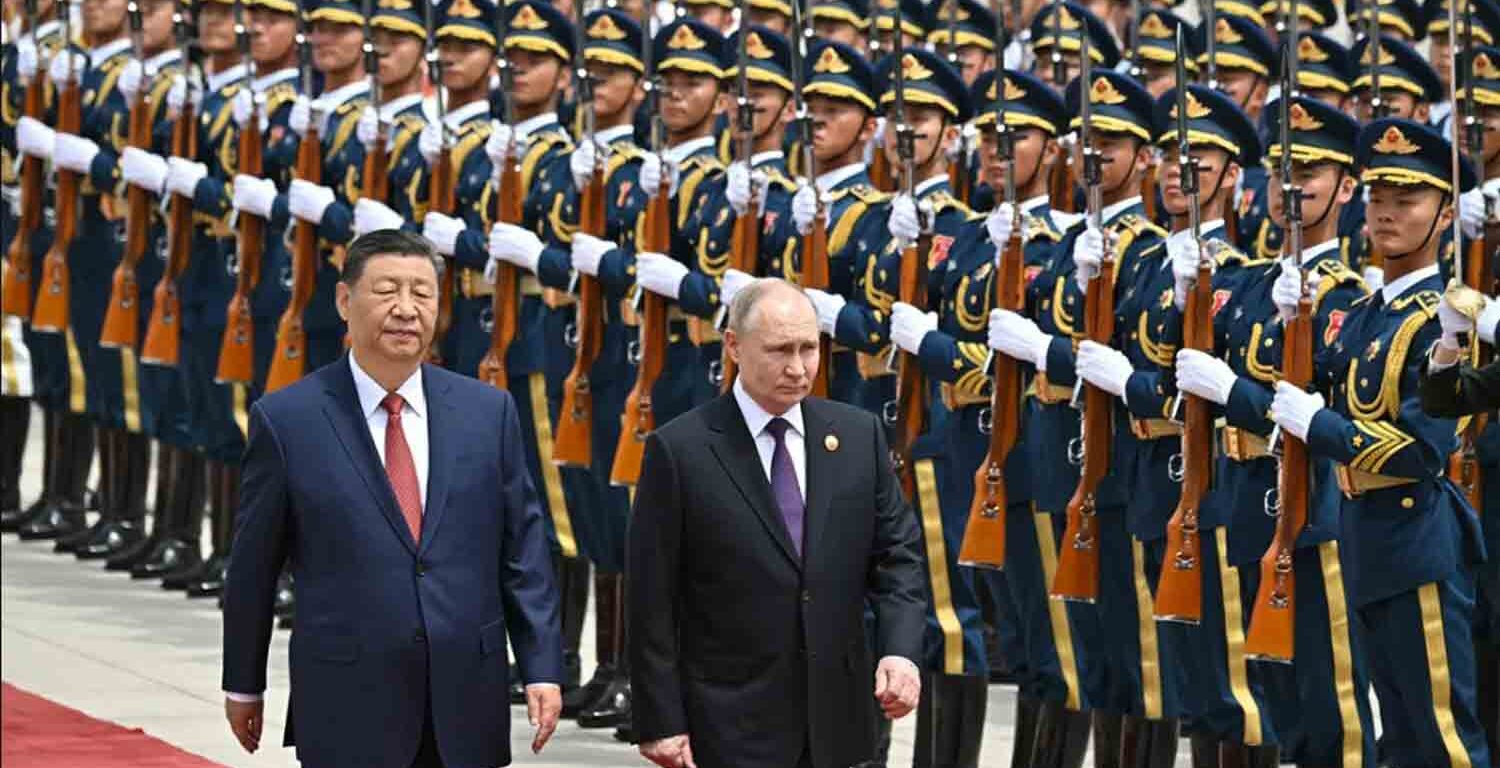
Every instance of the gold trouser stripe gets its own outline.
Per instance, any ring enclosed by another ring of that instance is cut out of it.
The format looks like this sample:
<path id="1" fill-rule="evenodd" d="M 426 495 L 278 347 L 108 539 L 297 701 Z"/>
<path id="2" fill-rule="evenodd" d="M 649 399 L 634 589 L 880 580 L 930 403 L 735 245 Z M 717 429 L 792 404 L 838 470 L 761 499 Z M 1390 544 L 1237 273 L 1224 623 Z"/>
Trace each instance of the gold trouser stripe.
<path id="1" fill-rule="evenodd" d="M 132 433 L 141 433 L 141 426 L 140 394 L 137 362 L 134 350 L 128 347 L 120 347 L 120 353 L 122 388 L 124 417 L 126 430 Z"/>
<path id="2" fill-rule="evenodd" d="M 915 461 L 914 468 L 928 564 L 930 585 L 933 598 L 933 610 L 943 635 L 943 670 L 946 675 L 964 675 L 964 641 L 962 628 L 953 605 L 951 585 L 949 579 L 946 550 L 934 467 L 930 459 Z"/>
<path id="3" fill-rule="evenodd" d="M 1227 563 L 1227 528 L 1222 526 L 1216 529 L 1217 558 L 1224 609 L 1223 615 L 1227 654 L 1226 665 L 1232 694 L 1242 710 L 1244 721 L 1242 743 L 1252 746 L 1259 746 L 1263 741 L 1262 717 L 1258 705 L 1249 689 L 1247 660 L 1244 652 L 1245 640 L 1239 576 L 1237 569 Z"/>
<path id="4" fill-rule="evenodd" d="M 87 405 L 86 394 L 86 378 L 81 356 L 73 332 L 70 327 L 65 334 L 65 338 L 69 369 L 69 410 L 75 414 L 85 414 Z"/>
<path id="5" fill-rule="evenodd" d="M 0 375 L 3 375 L 4 381 L 3 392 L 14 393 L 20 392 L 19 378 L 16 371 L 15 358 L 10 336 L 0 330 Z"/>
<path id="6" fill-rule="evenodd" d="M 1067 689 L 1065 706 L 1071 711 L 1081 711 L 1080 691 L 1077 666 L 1066 605 L 1063 601 L 1046 599 L 1052 634 L 1061 672 Z M 1052 514 L 1036 512 L 1033 503 L 1033 521 L 1043 569 L 1044 585 L 1049 585 L 1053 582 L 1057 566 L 1057 547 L 1052 528 Z"/>
<path id="7" fill-rule="evenodd" d="M 1131 536 L 1135 592 L 1136 592 L 1142 687 L 1144 714 L 1147 719 L 1161 719 L 1163 715 L 1162 683 L 1156 623 L 1154 617 L 1154 601 L 1146 578 L 1144 546 L 1140 541 Z"/>
<path id="8" fill-rule="evenodd" d="M 559 469 L 551 460 L 553 449 L 553 440 L 544 373 L 539 371 L 529 375 L 528 379 L 533 425 L 536 437 L 538 455 L 548 506 L 562 555 L 569 558 L 577 557 L 577 548 L 563 491 Z"/>
<path id="9" fill-rule="evenodd" d="M 232 410 L 233 418 L 243 437 L 248 441 L 247 386 L 242 383 L 234 383 L 229 385 L 231 389 Z"/>
<path id="10" fill-rule="evenodd" d="M 1470 768 L 1471 759 L 1458 733 L 1451 709 L 1451 687 L 1440 597 L 1437 583 L 1429 583 L 1420 587 L 1418 591 L 1427 656 L 1435 720 L 1441 735 L 1452 768 Z"/>
<path id="11" fill-rule="evenodd" d="M 1318 545 L 1329 624 L 1334 678 L 1341 725 L 1342 751 L 1342 765 L 1346 768 L 1359 768 L 1363 765 L 1362 752 L 1362 726 L 1359 720 L 1353 676 L 1353 659 L 1350 624 L 1345 596 L 1337 540 Z"/>

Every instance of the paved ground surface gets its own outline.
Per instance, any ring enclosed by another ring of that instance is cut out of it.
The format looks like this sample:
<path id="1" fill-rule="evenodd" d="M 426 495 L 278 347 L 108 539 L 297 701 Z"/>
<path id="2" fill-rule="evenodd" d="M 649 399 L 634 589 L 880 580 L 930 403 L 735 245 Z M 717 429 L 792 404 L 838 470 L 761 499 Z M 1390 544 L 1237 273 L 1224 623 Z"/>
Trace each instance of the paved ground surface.
<path id="1" fill-rule="evenodd" d="M 132 582 L 128 577 L 51 553 L 51 544 L 24 543 L 6 535 L 0 549 L 0 677 L 13 684 L 99 718 L 142 729 L 177 746 L 234 767 L 297 766 L 291 751 L 279 748 L 287 695 L 287 631 L 277 632 L 271 654 L 266 731 L 260 753 L 251 757 L 242 752 L 229 734 L 223 718 L 220 674 L 221 620 L 211 601 L 188 601 L 180 594 L 161 591 L 155 582 Z M 631 747 L 614 742 L 609 731 L 585 731 L 566 721 L 541 757 L 529 755 L 530 728 L 523 709 L 513 709 L 512 726 L 518 766 L 636 766 L 648 764 Z M 1014 690 L 1007 686 L 991 686 L 982 763 L 986 766 L 1009 765 Z M 40 487 L 40 414 L 35 414 L 23 480 L 23 498 L 30 500 Z M 896 724 L 891 766 L 910 766 L 913 717 Z M 592 659 L 592 622 L 584 631 L 584 658 Z"/>

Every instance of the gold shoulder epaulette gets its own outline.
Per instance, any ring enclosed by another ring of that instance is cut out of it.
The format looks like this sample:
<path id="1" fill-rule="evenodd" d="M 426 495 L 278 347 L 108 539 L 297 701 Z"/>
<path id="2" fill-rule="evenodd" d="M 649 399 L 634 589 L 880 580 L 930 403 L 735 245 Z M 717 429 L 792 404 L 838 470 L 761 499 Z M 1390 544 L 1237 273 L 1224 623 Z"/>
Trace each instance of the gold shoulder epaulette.
<path id="1" fill-rule="evenodd" d="M 871 205 L 883 203 L 891 199 L 891 195 L 880 190 L 871 185 L 863 184 L 858 184 L 848 188 L 848 192 L 864 203 Z"/>
<path id="2" fill-rule="evenodd" d="M 1142 216 L 1133 213 L 1123 215 L 1120 220 L 1120 226 L 1130 231 L 1138 237 L 1143 234 L 1151 233 L 1165 239 L 1169 233 L 1158 225 Z"/>
<path id="3" fill-rule="evenodd" d="M 1049 221 L 1044 217 L 1028 214 L 1023 216 L 1023 231 L 1025 238 L 1029 240 L 1040 238 L 1055 241 L 1061 240 L 1061 233 L 1053 229 Z"/>
<path id="4" fill-rule="evenodd" d="M 1415 303 L 1420 311 L 1430 318 L 1436 315 L 1438 307 L 1441 302 L 1441 294 L 1434 290 L 1422 290 L 1414 294 L 1397 299 L 1390 304 L 1395 311 L 1403 311 Z"/>

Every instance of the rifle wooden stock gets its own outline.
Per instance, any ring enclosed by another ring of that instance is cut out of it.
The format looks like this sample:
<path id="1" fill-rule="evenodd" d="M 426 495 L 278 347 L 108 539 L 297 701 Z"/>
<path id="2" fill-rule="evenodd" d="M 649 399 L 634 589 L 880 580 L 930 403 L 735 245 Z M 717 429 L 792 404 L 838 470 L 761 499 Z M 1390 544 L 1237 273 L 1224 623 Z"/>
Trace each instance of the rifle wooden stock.
<path id="1" fill-rule="evenodd" d="M 895 191 L 895 175 L 891 164 L 882 146 L 877 145 L 875 149 L 870 167 L 871 185 L 878 190 L 890 193 Z"/>
<path id="2" fill-rule="evenodd" d="M 755 212 L 759 203 L 753 198 L 750 207 L 745 213 L 738 215 L 732 229 L 731 249 L 733 268 L 751 275 L 757 272 L 760 235 L 760 218 Z M 721 346 L 721 392 L 728 392 L 732 387 L 737 371 L 737 365 Z"/>
<path id="3" fill-rule="evenodd" d="M 15 316 L 30 319 L 32 307 L 32 274 L 33 270 L 32 233 L 42 226 L 45 190 L 43 160 L 26 154 L 22 159 L 20 177 L 21 205 L 16 229 L 10 246 L 0 299 L 0 312 L 7 316 Z M 40 121 L 44 116 L 44 74 L 40 67 L 25 90 L 23 109 L 24 115 Z"/>
<path id="4" fill-rule="evenodd" d="M 296 382 L 305 373 L 307 340 L 303 317 L 314 292 L 319 259 L 317 225 L 298 219 L 294 225 L 293 240 L 291 297 L 278 323 L 275 347 L 265 387 L 268 394 Z M 316 184 L 321 183 L 321 145 L 316 127 L 309 125 L 299 144 L 296 162 L 297 178 Z"/>
<path id="5" fill-rule="evenodd" d="M 828 253 L 827 213 L 825 209 L 815 217 L 810 231 L 801 240 L 801 269 L 799 277 L 802 287 L 828 291 L 831 281 Z M 828 398 L 832 362 L 831 353 L 831 338 L 825 334 L 819 334 L 819 364 L 818 371 L 812 382 L 811 395 Z"/>
<path id="6" fill-rule="evenodd" d="M 1096 515 L 1096 494 L 1100 483 L 1108 470 L 1113 429 L 1114 395 L 1084 382 L 1083 447 L 1083 464 L 1077 487 L 1067 506 L 1067 521 L 1061 544 L 1058 563 L 1050 594 L 1055 599 L 1093 603 L 1098 597 L 1100 544 Z M 1108 344 L 1113 336 L 1114 314 L 1115 261 L 1107 257 L 1101 264 L 1099 274 L 1091 279 L 1086 292 L 1085 322 L 1087 338 L 1101 344 Z"/>
<path id="7" fill-rule="evenodd" d="M 915 355 L 899 354 L 898 363 L 895 420 L 893 424 L 894 437 L 891 445 L 893 470 L 901 480 L 908 499 L 916 504 L 917 494 L 915 467 L 912 452 L 916 442 L 926 430 L 929 401 L 926 378 Z M 928 274 L 927 256 L 930 251 L 931 235 L 923 233 L 916 244 L 903 249 L 901 256 L 898 290 L 900 300 L 922 311 L 927 310 Z"/>
<path id="8" fill-rule="evenodd" d="M 362 188 L 361 193 L 363 197 L 384 203 L 389 199 L 388 162 L 389 164 L 387 141 L 383 133 L 377 133 L 376 138 L 367 146 L 362 171 Z"/>
<path id="9" fill-rule="evenodd" d="M 1307 522 L 1310 478 L 1308 452 L 1304 442 L 1282 429 L 1278 473 L 1279 514 L 1273 540 L 1260 561 L 1260 581 L 1246 639 L 1245 652 L 1251 658 L 1289 663 L 1294 657 L 1295 599 L 1296 595 L 1294 561 L 1296 542 Z M 1305 295 L 1299 302 L 1295 317 L 1286 323 L 1282 379 L 1303 389 L 1311 382 L 1313 373 L 1313 336 L 1311 299 Z"/>
<path id="10" fill-rule="evenodd" d="M 1155 222 L 1159 213 L 1157 202 L 1157 192 L 1160 167 L 1159 162 L 1149 166 L 1141 181 L 1141 193 L 1145 214 L 1145 218 L 1149 221 Z"/>
<path id="11" fill-rule="evenodd" d="M 193 230 L 192 199 L 174 193 L 169 201 L 168 220 L 168 264 L 153 291 L 153 306 L 142 348 L 142 362 L 175 367 L 180 359 L 181 303 L 178 283 L 191 261 Z M 196 158 L 196 123 L 191 103 L 185 102 L 176 117 L 173 128 L 172 147 L 173 157 Z"/>
<path id="12" fill-rule="evenodd" d="M 642 293 L 642 308 L 638 342 L 640 359 L 635 383 L 628 395 L 621 417 L 622 428 L 611 470 L 610 480 L 612 485 L 633 486 L 638 481 L 641 469 L 645 439 L 656 427 L 653 405 L 653 388 L 664 367 L 668 339 L 666 301 L 662 297 L 638 287 Z M 644 212 L 645 222 L 642 250 L 664 254 L 670 248 L 670 204 L 669 181 L 664 178 L 656 195 L 650 199 Z"/>
<path id="13" fill-rule="evenodd" d="M 252 384 L 254 379 L 254 323 L 252 311 L 252 294 L 258 284 L 265 241 L 265 219 L 241 212 L 236 218 L 236 289 L 227 307 L 225 327 L 215 377 L 218 383 Z M 252 115 L 246 126 L 240 129 L 238 136 L 237 159 L 238 172 L 259 177 L 263 166 L 263 146 L 257 116 Z"/>
<path id="14" fill-rule="evenodd" d="M 1201 622 L 1203 594 L 1203 562 L 1200 529 L 1200 510 L 1211 483 L 1213 440 L 1213 416 L 1207 402 L 1199 397 L 1183 393 L 1185 411 L 1181 445 L 1182 477 L 1179 503 L 1168 523 L 1165 555 L 1154 606 L 1156 619 L 1195 624 Z M 1211 271 L 1207 264 L 1200 264 L 1196 284 L 1186 299 L 1183 334 L 1184 347 L 1209 353 L 1213 351 L 1212 318 L 1213 293 Z"/>
<path id="15" fill-rule="evenodd" d="M 1489 412 L 1481 412 L 1472 416 L 1460 438 L 1460 449 L 1450 457 L 1449 476 L 1463 491 L 1475 510 L 1483 514 L 1484 482 L 1482 468 L 1478 456 L 1477 446 L 1489 420 Z M 1467 246 L 1464 264 L 1464 281 L 1466 285 L 1488 295 L 1494 291 L 1492 270 L 1485 249 L 1486 239 L 1482 236 L 1470 240 Z M 1478 345 L 1477 357 L 1473 362 L 1476 368 L 1488 364 L 1493 357 L 1493 349 L 1474 338 L 1470 342 Z"/>
<path id="16" fill-rule="evenodd" d="M 1074 176 L 1068 161 L 1068 153 L 1059 153 L 1050 170 L 1048 185 L 1049 204 L 1053 209 L 1068 213 L 1077 213 L 1074 198 Z"/>
<path id="17" fill-rule="evenodd" d="M 596 278 L 578 273 L 578 299 L 575 320 L 577 339 L 576 354 L 573 367 L 564 383 L 564 395 L 559 414 L 553 457 L 554 462 L 565 466 L 588 467 L 592 465 L 592 442 L 591 438 L 593 415 L 590 375 L 602 345 L 604 307 L 601 288 Z M 601 172 L 597 167 L 580 199 L 580 232 L 598 237 L 605 234 L 604 186 Z"/>
<path id="18" fill-rule="evenodd" d="M 42 283 L 36 297 L 31 320 L 33 330 L 40 332 L 65 333 L 69 324 L 70 283 L 68 252 L 76 234 L 79 214 L 77 206 L 80 194 L 80 173 L 57 167 L 55 202 L 56 223 L 53 242 L 43 260 Z M 56 130 L 77 135 L 81 126 L 81 93 L 79 83 L 75 80 L 64 85 L 60 94 Z"/>
<path id="19" fill-rule="evenodd" d="M 443 257 L 444 269 L 440 278 L 438 316 L 436 320 L 434 336 L 428 355 L 429 361 L 437 366 L 442 364 L 441 354 L 442 342 L 452 325 L 456 278 L 456 268 L 452 257 Z M 428 211 L 451 216 L 455 207 L 455 180 L 450 151 L 445 146 L 431 166 L 432 177 L 429 182 Z"/>
<path id="20" fill-rule="evenodd" d="M 1015 359 L 1003 354 L 995 353 L 992 362 L 993 379 L 990 412 L 990 443 L 986 458 L 976 471 L 970 512 L 958 559 L 961 565 L 1003 570 L 1006 550 L 1006 513 L 1008 501 L 1004 472 L 1007 460 L 1018 440 L 1022 395 L 1021 369 Z M 1024 306 L 1024 257 L 1020 225 L 1014 228 L 999 262 L 994 284 L 995 307 L 1020 312 Z"/>
<path id="21" fill-rule="evenodd" d="M 103 323 L 99 342 L 102 347 L 135 349 L 139 338 L 138 308 L 140 289 L 135 273 L 146 249 L 151 217 L 149 192 L 133 184 L 126 188 L 127 208 L 124 249 L 120 261 L 113 273 L 111 291 Z M 149 151 L 151 127 L 146 83 L 142 83 L 129 110 L 127 140 L 129 146 Z"/>
<path id="22" fill-rule="evenodd" d="M 519 330 L 519 276 L 517 268 L 508 262 L 497 261 L 496 278 L 492 300 L 492 325 L 490 346 L 478 367 L 477 378 L 503 390 L 508 389 L 507 353 Z M 522 195 L 520 170 L 517 159 L 512 155 L 508 155 L 501 173 L 496 198 L 496 221 L 518 225 L 522 223 Z"/>

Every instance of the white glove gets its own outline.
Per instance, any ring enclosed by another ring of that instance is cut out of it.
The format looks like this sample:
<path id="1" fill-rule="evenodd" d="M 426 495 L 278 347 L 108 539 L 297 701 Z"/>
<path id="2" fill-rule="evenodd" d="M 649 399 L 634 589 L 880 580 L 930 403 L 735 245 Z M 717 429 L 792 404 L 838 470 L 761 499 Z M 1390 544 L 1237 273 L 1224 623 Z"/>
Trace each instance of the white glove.
<path id="1" fill-rule="evenodd" d="M 731 268 L 726 270 L 721 279 L 720 286 L 720 304 L 726 308 L 733 303 L 734 299 L 742 289 L 757 279 L 753 275 Z"/>
<path id="2" fill-rule="evenodd" d="M 1485 194 L 1481 188 L 1473 188 L 1461 194 L 1459 198 L 1459 211 L 1462 232 L 1466 237 L 1473 238 L 1482 237 L 1485 221 L 1487 217 Z"/>
<path id="3" fill-rule="evenodd" d="M 288 193 L 288 211 L 297 219 L 314 224 L 320 224 L 327 209 L 335 200 L 335 193 L 331 188 L 294 178 L 290 185 Z"/>
<path id="4" fill-rule="evenodd" d="M 376 231 L 391 229 L 400 229 L 405 221 L 398 213 L 381 202 L 368 198 L 363 198 L 356 202 L 353 212 L 353 230 L 357 236 Z"/>
<path id="5" fill-rule="evenodd" d="M 575 233 L 571 245 L 571 258 L 572 266 L 577 272 L 591 276 L 597 276 L 602 257 L 616 247 L 613 242 L 582 233 Z"/>
<path id="6" fill-rule="evenodd" d="M 492 225 L 488 238 L 488 251 L 491 261 L 486 270 L 487 274 L 491 272 L 496 261 L 503 261 L 533 273 L 536 271 L 543 245 L 539 238 L 531 231 L 519 226 L 502 222 L 497 222 Z"/>
<path id="7" fill-rule="evenodd" d="M 38 70 L 40 64 L 38 51 L 34 42 L 29 36 L 17 41 L 17 54 L 16 63 L 18 76 L 21 81 L 29 84 Z"/>
<path id="8" fill-rule="evenodd" d="M 752 173 L 746 163 L 737 161 L 729 165 L 726 172 L 726 198 L 737 216 L 745 213 L 750 205 L 752 194 Z"/>
<path id="9" fill-rule="evenodd" d="M 1325 401 L 1321 394 L 1308 393 L 1286 381 L 1279 381 L 1276 386 L 1276 391 L 1271 406 L 1271 417 L 1280 427 L 1301 440 L 1306 440 L 1311 422 L 1317 413 L 1325 407 Z"/>
<path id="10" fill-rule="evenodd" d="M 1174 303 L 1180 311 L 1185 308 L 1187 296 L 1196 282 L 1200 260 L 1199 248 L 1192 238 L 1189 231 L 1172 234 L 1167 243 L 1174 277 Z M 1210 260 L 1210 270 L 1212 273 L 1212 260 Z"/>
<path id="11" fill-rule="evenodd" d="M 80 53 L 63 51 L 59 51 L 53 55 L 49 66 L 48 75 L 54 85 L 60 87 L 70 80 L 79 83 L 87 67 L 87 59 Z"/>
<path id="12" fill-rule="evenodd" d="M 454 253 L 457 237 L 465 228 L 465 224 L 461 219 L 438 213 L 428 212 L 424 220 L 423 236 L 430 241 L 441 255 L 451 257 Z"/>
<path id="13" fill-rule="evenodd" d="M 512 127 L 497 120 L 491 120 L 491 133 L 486 142 L 485 151 L 497 173 L 502 166 L 509 153 L 514 133 Z"/>
<path id="14" fill-rule="evenodd" d="M 305 135 L 310 125 L 311 119 L 311 101 L 304 95 L 298 95 L 294 101 L 288 117 L 290 129 L 299 137 Z"/>
<path id="15" fill-rule="evenodd" d="M 1003 309 L 993 309 L 989 315 L 988 328 L 988 347 L 1017 360 L 1034 364 L 1041 370 L 1045 370 L 1046 353 L 1053 337 L 1041 331 L 1034 321 L 1015 312 Z"/>
<path id="16" fill-rule="evenodd" d="M 1464 334 L 1472 334 L 1476 326 L 1476 320 L 1467 316 L 1451 303 L 1449 295 L 1445 292 L 1438 308 L 1438 317 L 1441 329 L 1441 342 L 1450 349 L 1459 347 L 1459 335 Z M 1490 304 L 1487 299 L 1486 307 Z"/>
<path id="17" fill-rule="evenodd" d="M 1194 349 L 1182 349 L 1177 353 L 1175 370 L 1176 386 L 1180 390 L 1221 405 L 1226 404 L 1237 377 L 1227 363 L 1207 353 Z"/>
<path id="18" fill-rule="evenodd" d="M 1304 283 L 1301 272 L 1293 258 L 1288 257 L 1281 260 L 1281 272 L 1274 283 L 1272 290 L 1272 299 L 1284 320 L 1290 320 L 1295 314 L 1297 305 L 1301 297 Z"/>
<path id="19" fill-rule="evenodd" d="M 1500 178 L 1492 178 L 1483 183 L 1481 189 L 1487 203 L 1487 211 L 1491 220 L 1495 219 L 1497 213 L 1500 213 Z"/>
<path id="20" fill-rule="evenodd" d="M 1075 240 L 1072 255 L 1075 267 L 1075 282 L 1081 290 L 1086 290 L 1089 282 L 1099 271 L 1104 251 L 1104 232 L 1089 225 Z"/>
<path id="21" fill-rule="evenodd" d="M 54 141 L 54 130 L 41 122 L 29 116 L 22 116 L 16 125 L 16 140 L 19 151 L 24 154 L 44 160 L 51 160 Z"/>
<path id="22" fill-rule="evenodd" d="M 638 182 L 648 197 L 655 197 L 659 192 L 663 171 L 663 165 L 660 156 L 651 152 L 644 152 L 638 176 Z"/>
<path id="23" fill-rule="evenodd" d="M 817 316 L 819 328 L 822 333 L 830 336 L 834 334 L 838 317 L 847 302 L 842 296 L 817 289 L 808 288 L 803 290 L 813 303 Z"/>
<path id="24" fill-rule="evenodd" d="M 999 203 L 985 219 L 985 227 L 992 245 L 998 249 L 1004 249 L 1009 242 L 1012 234 L 1015 221 L 1015 210 L 1013 205 L 1009 203 Z M 997 259 L 1000 254 L 997 249 Z"/>
<path id="25" fill-rule="evenodd" d="M 266 219 L 270 218 L 271 212 L 277 193 L 275 184 L 268 180 L 244 174 L 237 174 L 233 180 L 232 206 L 238 211 Z"/>
<path id="26" fill-rule="evenodd" d="M 1497 324 L 1500 324 L 1500 302 L 1491 297 L 1486 297 L 1486 305 L 1476 321 L 1478 335 L 1483 342 L 1493 345 L 1495 341 Z"/>
<path id="27" fill-rule="evenodd" d="M 1123 353 L 1108 346 L 1085 339 L 1079 346 L 1076 361 L 1076 368 L 1078 375 L 1091 384 L 1118 397 L 1123 397 L 1127 381 L 1133 370 L 1132 365 Z"/>
<path id="28" fill-rule="evenodd" d="M 188 102 L 190 94 L 188 79 L 179 74 L 173 76 L 165 98 L 168 114 L 174 118 L 182 113 L 183 106 Z M 193 107 L 197 109 L 198 105 L 195 98 Z M 197 93 L 195 88 L 192 93 Z"/>
<path id="29" fill-rule="evenodd" d="M 131 59 L 125 65 L 117 79 L 117 86 L 124 97 L 127 104 L 133 102 L 140 88 L 143 77 L 143 65 L 138 59 Z"/>
<path id="30" fill-rule="evenodd" d="M 898 348 L 913 354 L 917 354 L 921 344 L 927 333 L 936 329 L 938 320 L 935 312 L 924 312 L 908 304 L 897 302 L 892 306 L 890 326 L 890 335 L 893 342 Z"/>
<path id="31" fill-rule="evenodd" d="M 126 147 L 120 158 L 120 170 L 122 179 L 127 183 L 158 195 L 163 192 L 168 170 L 168 166 L 165 159 L 153 153 L 133 147 Z"/>
<path id="32" fill-rule="evenodd" d="M 903 243 L 910 243 L 916 241 L 922 232 L 916 203 L 910 195 L 900 194 L 892 200 L 889 213 L 888 224 L 888 231 L 892 237 Z"/>
<path id="33" fill-rule="evenodd" d="M 429 165 L 436 161 L 442 149 L 444 128 L 436 121 L 428 123 L 419 134 L 418 143 L 419 152 Z"/>
<path id="34" fill-rule="evenodd" d="M 79 173 L 87 173 L 92 162 L 100 150 L 95 141 L 68 133 L 58 132 L 54 134 L 53 159 L 55 164 L 65 169 Z"/>
<path id="35" fill-rule="evenodd" d="M 804 235 L 808 234 L 811 230 L 813 222 L 816 217 L 818 200 L 815 185 L 807 183 L 803 179 L 793 197 L 791 208 L 794 223 L 799 234 Z"/>
<path id="36" fill-rule="evenodd" d="M 1367 266 L 1362 271 L 1362 277 L 1367 289 L 1372 292 L 1381 290 L 1385 282 L 1383 268 L 1376 266 Z"/>
<path id="37" fill-rule="evenodd" d="M 361 144 L 368 147 L 374 144 L 379 135 L 379 117 L 378 112 L 373 106 L 367 106 L 362 110 L 356 126 L 356 135 Z"/>
<path id="38" fill-rule="evenodd" d="M 205 164 L 174 156 L 167 159 L 167 175 L 165 183 L 168 190 L 175 194 L 190 198 L 195 195 L 197 184 L 207 176 L 207 169 Z"/>
<path id="39" fill-rule="evenodd" d="M 595 167 L 598 152 L 596 143 L 591 137 L 587 137 L 576 145 L 569 157 L 569 168 L 576 190 L 582 190 L 590 183 Z"/>
<path id="40" fill-rule="evenodd" d="M 233 121 L 242 129 L 247 127 L 251 115 L 254 110 L 254 97 L 249 88 L 243 88 L 237 92 L 231 105 Z"/>
<path id="41" fill-rule="evenodd" d="M 678 298 L 682 281 L 689 273 L 688 267 L 663 254 L 651 252 L 639 252 L 636 258 L 636 276 L 638 284 L 644 289 L 673 300 Z"/>

